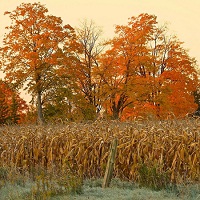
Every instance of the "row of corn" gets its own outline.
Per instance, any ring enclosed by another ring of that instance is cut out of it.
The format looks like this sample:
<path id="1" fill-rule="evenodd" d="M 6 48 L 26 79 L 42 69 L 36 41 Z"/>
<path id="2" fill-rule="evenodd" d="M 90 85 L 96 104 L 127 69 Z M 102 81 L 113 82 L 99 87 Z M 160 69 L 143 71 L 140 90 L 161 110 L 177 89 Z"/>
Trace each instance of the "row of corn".
<path id="1" fill-rule="evenodd" d="M 103 177 L 105 170 L 109 153 L 110 145 L 114 137 L 118 139 L 117 155 L 115 163 L 115 176 L 122 179 L 135 180 L 139 180 L 139 170 L 141 165 L 154 166 L 160 174 L 167 172 L 170 176 L 171 181 L 175 182 L 188 181 L 200 181 L 200 137 L 198 124 L 200 121 L 196 120 L 187 120 L 179 122 L 177 121 L 149 122 L 137 121 L 128 123 L 112 122 L 78 123 L 80 124 L 71 123 L 67 124 L 38 126 L 31 125 L 23 126 L 6 126 L 0 128 L 0 165 L 12 167 L 24 171 L 29 171 L 41 167 L 48 169 L 65 170 L 67 167 L 86 178 L 96 177 Z"/>

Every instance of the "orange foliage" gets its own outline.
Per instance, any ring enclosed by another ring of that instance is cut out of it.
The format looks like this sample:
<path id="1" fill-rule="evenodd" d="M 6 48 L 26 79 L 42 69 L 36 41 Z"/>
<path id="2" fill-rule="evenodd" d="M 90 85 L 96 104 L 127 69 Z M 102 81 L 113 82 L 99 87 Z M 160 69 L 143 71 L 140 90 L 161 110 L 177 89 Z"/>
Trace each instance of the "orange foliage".
<path id="1" fill-rule="evenodd" d="M 19 93 L 13 90 L 9 87 L 8 83 L 1 81 L 0 82 L 0 102 L 1 106 L 0 113 L 0 123 L 20 123 L 22 122 L 26 112 L 28 109 L 28 107 L 26 103 L 19 95 Z"/>
<path id="2" fill-rule="evenodd" d="M 101 63 L 101 68 L 100 72 L 106 93 L 105 107 L 109 107 L 111 114 L 114 118 L 120 118 L 123 120 L 133 118 L 137 116 L 147 116 L 152 115 L 160 118 L 164 118 L 168 117 L 169 113 L 173 113 L 177 117 L 184 117 L 187 113 L 192 113 L 198 108 L 194 101 L 193 93 L 196 89 L 197 85 L 197 73 L 195 69 L 196 64 L 194 59 L 190 58 L 186 50 L 181 47 L 182 43 L 175 37 L 168 37 L 166 33 L 166 27 L 158 28 L 155 15 L 142 14 L 137 17 L 132 17 L 129 21 L 127 26 L 116 26 L 116 37 L 109 42 L 111 48 L 102 56 Z"/>
<path id="3" fill-rule="evenodd" d="M 1 68 L 5 73 L 5 77 L 9 82 L 14 83 L 17 88 L 22 88 L 25 84 L 28 90 L 36 101 L 38 112 L 38 121 L 44 121 L 42 111 L 42 105 L 45 101 L 44 96 L 52 97 L 49 93 L 56 84 L 58 84 L 58 78 L 54 72 L 63 65 L 63 57 L 62 46 L 75 36 L 74 29 L 69 25 L 63 26 L 61 18 L 46 14 L 48 11 L 44 6 L 39 3 L 23 3 L 11 12 L 6 12 L 12 21 L 11 25 L 6 28 L 10 31 L 6 34 L 3 41 L 4 45 L 1 49 Z"/>
<path id="4" fill-rule="evenodd" d="M 131 17 L 126 25 L 118 25 L 115 30 L 116 36 L 106 43 L 110 48 L 102 55 L 103 48 L 99 40 L 101 32 L 92 22 L 89 24 L 85 22 L 81 28 L 77 29 L 77 35 L 74 29 L 69 25 L 63 26 L 61 18 L 50 15 L 46 15 L 48 11 L 44 6 L 39 3 L 28 4 L 23 3 L 12 12 L 5 12 L 12 19 L 12 24 L 6 28 L 10 31 L 4 38 L 4 46 L 0 49 L 1 57 L 0 67 L 6 74 L 6 78 L 10 83 L 14 83 L 15 88 L 22 88 L 25 84 L 28 90 L 36 100 L 36 104 L 38 109 L 38 117 L 42 120 L 42 107 L 46 102 L 51 101 L 54 96 L 58 99 L 61 89 L 68 89 L 68 101 L 73 99 L 73 108 L 77 101 L 81 105 L 90 104 L 93 111 L 96 106 L 103 106 L 111 118 L 124 120 L 133 118 L 139 116 L 154 116 L 160 118 L 167 118 L 171 112 L 177 117 L 184 117 L 187 113 L 192 113 L 196 110 L 197 106 L 194 102 L 193 92 L 196 90 L 198 84 L 195 60 L 189 56 L 187 51 L 182 47 L 182 43 L 174 36 L 167 36 L 167 28 L 158 26 L 156 16 L 147 14 L 142 14 L 136 17 Z M 20 106 L 24 103 L 16 96 Z M 5 91 L 8 97 L 11 95 L 9 90 Z M 9 104 L 10 98 L 5 100 Z"/>

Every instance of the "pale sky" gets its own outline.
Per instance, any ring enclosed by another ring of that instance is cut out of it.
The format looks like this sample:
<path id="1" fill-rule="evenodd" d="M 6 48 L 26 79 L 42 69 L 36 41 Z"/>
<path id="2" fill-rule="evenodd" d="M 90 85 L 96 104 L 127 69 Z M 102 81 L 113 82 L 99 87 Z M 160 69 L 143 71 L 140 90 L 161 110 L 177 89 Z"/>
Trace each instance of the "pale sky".
<path id="1" fill-rule="evenodd" d="M 184 47 L 188 49 L 191 57 L 195 57 L 200 65 L 200 0 L 0 0 L 0 45 L 5 31 L 4 28 L 11 22 L 8 16 L 4 16 L 4 11 L 13 11 L 16 7 L 22 3 L 30 3 L 39 2 L 45 5 L 48 9 L 50 14 L 57 16 L 62 18 L 64 24 L 69 24 L 73 27 L 79 26 L 81 20 L 85 19 L 92 20 L 97 24 L 95 25 L 102 27 L 104 33 L 103 38 L 111 38 L 114 34 L 114 25 L 126 25 L 129 17 L 136 16 L 142 13 L 156 14 L 159 24 L 168 23 L 169 32 L 176 35 L 184 43 Z"/>

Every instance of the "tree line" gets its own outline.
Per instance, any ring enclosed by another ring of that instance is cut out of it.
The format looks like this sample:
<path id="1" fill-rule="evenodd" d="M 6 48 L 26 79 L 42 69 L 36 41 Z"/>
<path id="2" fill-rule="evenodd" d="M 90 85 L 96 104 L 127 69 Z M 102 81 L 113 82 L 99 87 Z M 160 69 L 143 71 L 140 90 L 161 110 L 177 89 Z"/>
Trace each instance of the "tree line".
<path id="1" fill-rule="evenodd" d="M 7 31 L 3 39 L 3 44 L 0 50 L 0 69 L 5 73 L 5 79 L 0 84 L 0 98 L 1 108 L 8 106 L 6 110 L 13 110 L 12 106 L 16 106 L 15 112 L 18 117 L 13 123 L 30 120 L 36 120 L 40 123 L 51 120 L 60 119 L 73 121 L 82 120 L 92 120 L 97 118 L 99 112 L 103 110 L 105 118 L 110 119 L 131 120 L 139 116 L 147 117 L 152 116 L 161 119 L 172 117 L 170 116 L 181 118 L 198 110 L 197 96 L 198 82 L 197 64 L 195 59 L 190 56 L 187 50 L 183 48 L 182 43 L 176 36 L 168 34 L 168 28 L 164 25 L 159 25 L 156 16 L 145 13 L 129 18 L 127 25 L 116 25 L 114 38 L 107 41 L 103 40 L 101 29 L 93 22 L 83 21 L 79 28 L 74 28 L 68 24 L 64 25 L 61 18 L 48 14 L 48 9 L 40 3 L 23 3 L 11 12 L 4 12 L 11 18 L 11 25 L 6 27 Z M 19 89 L 24 89 L 31 95 L 32 99 L 29 107 L 19 96 Z M 0 111 L 2 123 L 3 121 L 4 111 Z M 5 87 L 12 92 L 4 92 Z"/>

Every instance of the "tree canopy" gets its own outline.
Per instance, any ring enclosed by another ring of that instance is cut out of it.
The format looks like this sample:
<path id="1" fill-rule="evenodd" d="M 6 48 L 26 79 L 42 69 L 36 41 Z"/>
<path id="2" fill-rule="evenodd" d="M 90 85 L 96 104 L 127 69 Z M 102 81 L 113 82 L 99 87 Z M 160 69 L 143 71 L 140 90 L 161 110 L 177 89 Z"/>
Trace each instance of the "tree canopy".
<path id="1" fill-rule="evenodd" d="M 8 31 L 9 31 L 4 38 L 3 43 L 4 45 L 1 50 L 1 60 L 2 62 L 1 67 L 4 71 L 6 75 L 6 79 L 13 83 L 18 88 L 22 88 L 26 83 L 26 88 L 36 101 L 38 113 L 38 121 L 44 121 L 42 111 L 43 97 L 55 86 L 57 79 L 57 70 L 61 64 L 62 56 L 62 45 L 74 36 L 74 29 L 69 25 L 63 25 L 61 18 L 46 14 L 49 10 L 39 3 L 23 3 L 11 12 L 6 12 L 12 21 L 11 25 L 7 27 Z"/>
<path id="2" fill-rule="evenodd" d="M 12 84 L 12 88 L 17 91 L 21 88 L 27 90 L 32 96 L 32 101 L 37 109 L 38 121 L 45 122 L 44 118 L 48 119 L 53 118 L 61 118 L 70 120 L 83 119 L 96 119 L 99 110 L 104 110 L 107 117 L 113 119 L 129 120 L 139 116 L 154 116 L 158 118 L 167 118 L 172 115 L 178 117 L 184 117 L 189 113 L 193 113 L 197 108 L 194 97 L 194 93 L 198 88 L 197 67 L 195 59 L 190 57 L 188 51 L 183 48 L 182 44 L 177 37 L 169 34 L 166 26 L 159 26 L 156 16 L 145 13 L 135 17 L 131 17 L 126 25 L 117 25 L 115 29 L 115 36 L 110 40 L 102 43 L 101 30 L 92 22 L 84 21 L 81 26 L 75 29 L 69 25 L 63 25 L 62 18 L 47 14 L 49 13 L 46 7 L 39 3 L 23 3 L 11 12 L 5 12 L 10 18 L 12 22 L 10 26 L 6 27 L 8 31 L 3 40 L 3 45 L 0 50 L 0 67 L 5 74 L 5 80 Z M 1 104 L 5 106 L 2 112 L 6 112 L 6 106 L 3 102 L 3 92 L 2 94 Z"/>
<path id="3" fill-rule="evenodd" d="M 105 105 L 113 118 L 121 118 L 125 119 L 140 115 L 154 115 L 160 118 L 167 117 L 171 112 L 177 117 L 184 117 L 187 113 L 191 113 L 195 111 L 197 107 L 194 101 L 193 93 L 198 84 L 196 68 L 196 61 L 188 55 L 188 53 L 181 45 L 182 43 L 174 36 L 168 36 L 166 27 L 158 27 L 155 15 L 142 14 L 137 17 L 133 17 L 129 19 L 128 25 L 116 26 L 116 35 L 113 39 L 109 41 L 110 49 L 106 51 L 102 57 L 102 63 L 100 72 L 103 82 L 107 97 L 105 103 Z"/>

